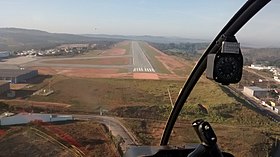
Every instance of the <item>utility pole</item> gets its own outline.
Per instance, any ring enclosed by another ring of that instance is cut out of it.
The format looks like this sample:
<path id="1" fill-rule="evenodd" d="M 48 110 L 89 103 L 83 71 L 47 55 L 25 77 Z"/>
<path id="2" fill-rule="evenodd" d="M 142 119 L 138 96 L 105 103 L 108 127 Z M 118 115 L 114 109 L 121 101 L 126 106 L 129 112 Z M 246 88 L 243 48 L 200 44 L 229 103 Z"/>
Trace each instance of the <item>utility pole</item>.
<path id="1" fill-rule="evenodd" d="M 171 95 L 169 88 L 167 88 L 168 93 L 170 101 L 170 103 L 173 110 L 174 105 Z"/>

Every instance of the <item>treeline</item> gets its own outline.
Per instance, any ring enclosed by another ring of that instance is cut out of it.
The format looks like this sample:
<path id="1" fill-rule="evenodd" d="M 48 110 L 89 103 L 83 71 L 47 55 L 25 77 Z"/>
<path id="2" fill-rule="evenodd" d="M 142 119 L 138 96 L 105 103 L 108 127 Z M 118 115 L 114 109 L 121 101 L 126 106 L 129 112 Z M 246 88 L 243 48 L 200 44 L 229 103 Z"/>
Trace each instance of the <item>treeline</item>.
<path id="1" fill-rule="evenodd" d="M 95 41 L 96 46 L 93 48 L 99 50 L 103 50 L 111 48 L 111 47 L 119 42 L 123 41 L 121 40 L 114 39 L 110 40 L 105 40 Z"/>
<path id="2" fill-rule="evenodd" d="M 209 43 L 150 43 L 152 46 L 167 54 L 179 56 L 183 57 L 187 59 L 190 59 L 198 57 L 203 50 L 207 48 L 208 44 Z"/>
<path id="3" fill-rule="evenodd" d="M 244 54 L 245 62 L 247 65 L 254 64 L 260 64 L 270 66 L 275 66 L 280 68 L 280 48 L 250 48 L 252 49 L 245 50 L 243 54 Z"/>

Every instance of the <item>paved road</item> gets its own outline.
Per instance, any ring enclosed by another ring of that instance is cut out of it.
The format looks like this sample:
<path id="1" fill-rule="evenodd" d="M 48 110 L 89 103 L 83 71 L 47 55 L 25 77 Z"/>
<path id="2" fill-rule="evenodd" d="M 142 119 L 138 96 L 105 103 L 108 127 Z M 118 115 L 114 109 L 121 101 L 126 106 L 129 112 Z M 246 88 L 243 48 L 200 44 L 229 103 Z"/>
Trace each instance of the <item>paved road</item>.
<path id="1" fill-rule="evenodd" d="M 126 129 L 120 121 L 113 117 L 102 116 L 90 115 L 73 115 L 74 119 L 81 119 L 90 120 L 94 120 L 98 122 L 106 125 L 112 133 L 115 136 L 119 135 L 120 136 L 124 139 L 124 143 L 122 146 L 122 148 L 124 152 L 127 150 L 128 146 L 135 145 L 139 145 L 137 141 L 135 136 L 130 132 Z"/>
<path id="2" fill-rule="evenodd" d="M 20 65 L 30 62 L 37 60 L 35 57 L 23 56 L 17 56 L 19 57 L 14 57 L 3 59 L 0 61 L 0 64 L 6 65 L 4 64 L 11 65 Z"/>
<path id="3" fill-rule="evenodd" d="M 11 64 L 1 64 L 0 62 L 0 69 L 19 69 L 21 68 L 17 65 Z"/>
<path id="4" fill-rule="evenodd" d="M 133 57 L 133 63 L 134 67 L 133 72 L 155 72 L 154 68 L 153 67 L 145 54 L 144 50 L 140 47 L 139 43 L 135 41 L 132 41 L 131 45 L 131 49 Z"/>

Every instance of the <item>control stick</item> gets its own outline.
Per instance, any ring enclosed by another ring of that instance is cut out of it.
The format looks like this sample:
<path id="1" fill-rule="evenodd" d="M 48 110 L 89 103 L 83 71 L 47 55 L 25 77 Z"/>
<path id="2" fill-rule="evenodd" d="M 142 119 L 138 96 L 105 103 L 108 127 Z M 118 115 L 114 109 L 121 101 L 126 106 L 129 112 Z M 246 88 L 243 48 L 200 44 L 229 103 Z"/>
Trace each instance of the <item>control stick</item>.
<path id="1" fill-rule="evenodd" d="M 201 143 L 194 151 L 190 153 L 187 157 L 199 157 L 203 156 L 214 157 L 223 157 L 223 156 L 216 143 L 217 142 L 217 138 L 215 133 L 210 124 L 206 121 L 200 119 L 193 122 L 192 125 L 201 142 Z"/>

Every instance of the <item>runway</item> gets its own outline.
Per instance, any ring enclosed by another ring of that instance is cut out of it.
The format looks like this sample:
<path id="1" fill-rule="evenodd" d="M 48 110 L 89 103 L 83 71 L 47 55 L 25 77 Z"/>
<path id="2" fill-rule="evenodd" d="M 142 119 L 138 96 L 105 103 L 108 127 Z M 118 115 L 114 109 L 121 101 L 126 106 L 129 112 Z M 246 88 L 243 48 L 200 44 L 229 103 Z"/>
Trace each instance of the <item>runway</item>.
<path id="1" fill-rule="evenodd" d="M 15 69 L 19 69 L 19 67 L 29 68 L 30 67 L 54 67 L 77 68 L 118 68 L 129 69 L 127 70 L 133 73 L 156 73 L 157 71 L 152 65 L 146 54 L 148 53 L 141 46 L 138 41 L 131 41 L 129 45 L 130 45 L 130 50 L 129 54 L 123 55 L 109 56 L 105 56 L 83 57 L 63 57 L 65 56 L 59 57 L 30 57 L 24 56 L 6 59 L 2 62 L 0 62 L 0 65 L 4 65 L 2 66 L 6 68 L 9 67 Z M 91 64 L 83 63 L 82 60 L 87 60 L 91 59 L 95 60 L 102 59 L 108 59 L 109 62 L 111 60 L 109 59 L 114 59 L 117 58 L 129 58 L 131 63 L 127 64 Z M 81 60 L 81 64 L 77 64 L 63 63 L 63 61 L 69 61 L 72 60 Z M 51 63 L 51 61 L 61 61 L 61 63 L 57 62 L 58 63 Z"/>
<path id="2" fill-rule="evenodd" d="M 133 72 L 148 72 L 152 73 L 156 72 L 154 68 L 153 67 L 145 54 L 144 50 L 140 47 L 139 43 L 135 41 L 132 41 L 131 45 L 131 49 L 133 58 Z"/>

